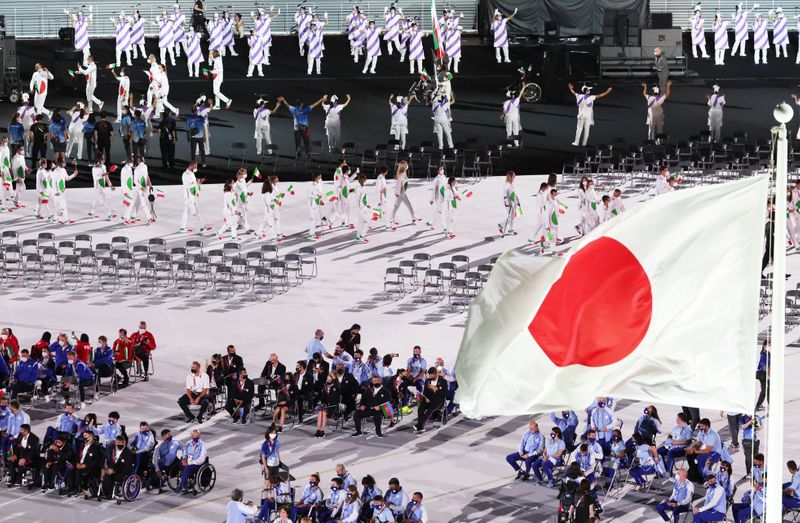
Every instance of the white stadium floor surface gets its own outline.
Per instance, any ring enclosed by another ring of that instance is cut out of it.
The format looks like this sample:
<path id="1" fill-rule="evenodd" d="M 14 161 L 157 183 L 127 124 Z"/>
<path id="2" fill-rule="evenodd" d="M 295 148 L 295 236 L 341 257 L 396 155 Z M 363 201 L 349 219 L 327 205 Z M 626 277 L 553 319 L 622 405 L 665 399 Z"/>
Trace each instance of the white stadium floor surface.
<path id="1" fill-rule="evenodd" d="M 527 241 L 534 220 L 528 211 L 517 222 L 518 236 L 499 238 L 496 224 L 504 219 L 501 176 L 469 184 L 475 195 L 461 203 L 456 224 L 456 239 L 446 240 L 423 225 L 410 225 L 405 209 L 399 210 L 401 225 L 396 231 L 370 233 L 368 245 L 354 242 L 354 230 L 326 229 L 317 243 L 305 239 L 309 219 L 303 182 L 282 208 L 282 226 L 288 237 L 279 247 L 281 256 L 311 244 L 316 247 L 320 274 L 265 302 L 238 295 L 224 301 L 203 291 L 188 299 L 171 290 L 148 296 L 128 286 L 116 291 L 99 291 L 96 284 L 69 291 L 52 284 L 30 289 L 17 281 L 2 281 L 1 323 L 13 327 L 22 348 L 35 344 L 43 330 L 88 333 L 92 342 L 102 333 L 113 339 L 120 326 L 132 330 L 142 318 L 157 338 L 154 376 L 86 406 L 85 412 L 95 412 L 102 421 L 111 410 L 118 410 L 131 435 L 141 420 L 147 420 L 156 431 L 170 427 L 178 440 L 186 441 L 193 426 L 185 424 L 177 403 L 192 360 L 204 361 L 234 343 L 253 377 L 257 376 L 270 352 L 277 352 L 289 369 L 304 356 L 304 347 L 318 327 L 327 332 L 323 344 L 331 350 L 340 332 L 355 322 L 362 325 L 362 348 L 377 347 L 381 354 L 397 352 L 403 365 L 414 345 L 421 345 L 429 365 L 439 355 L 453 368 L 467 312 L 451 309 L 446 302 L 421 303 L 419 290 L 401 299 L 383 296 L 384 269 L 421 251 L 432 255 L 434 266 L 456 254 L 467 254 L 474 267 L 511 248 L 533 252 Z M 384 491 L 389 477 L 398 477 L 408 492 L 423 491 L 430 522 L 485 521 L 545 521 L 554 517 L 557 491 L 513 481 L 514 474 L 503 458 L 517 448 L 527 417 L 468 420 L 459 415 L 443 426 L 415 436 L 408 416 L 381 441 L 374 437 L 350 438 L 353 423 L 321 440 L 312 438 L 315 428 L 311 422 L 281 433 L 282 457 L 302 488 L 311 472 L 320 472 L 325 487 L 337 463 L 344 462 L 356 478 L 372 473 Z M 224 411 L 199 426 L 218 477 L 212 492 L 196 497 L 142 492 L 135 502 L 118 505 L 17 489 L 0 489 L 0 521 L 223 521 L 229 493 L 235 486 L 245 490 L 245 499 L 259 500 L 262 481 L 257 460 L 267 422 L 258 418 L 255 424 L 233 426 Z M 75 224 L 58 226 L 33 218 L 33 190 L 25 194 L 26 208 L 0 216 L 0 230 L 17 230 L 21 239 L 35 238 L 39 232 L 54 232 L 60 241 L 82 233 L 91 234 L 95 243 L 110 241 L 112 236 L 128 235 L 132 245 L 156 237 L 167 239 L 169 249 L 201 235 L 177 233 L 183 205 L 180 186 L 163 187 L 167 198 L 156 200 L 158 223 L 131 226 L 85 217 L 94 196 L 92 189 L 68 189 L 67 196 Z M 800 370 L 798 347 L 789 347 L 786 362 L 786 459 L 798 458 L 800 422 L 793 416 L 800 394 L 799 382 L 793 378 Z M 605 521 L 654 521 L 658 517 L 653 508 L 666 494 L 653 491 L 646 495 L 628 491 L 622 499 L 606 503 Z M 204 188 L 199 209 L 206 223 L 216 228 L 221 224 L 221 185 Z M 567 240 L 574 238 L 579 213 L 573 184 L 559 188 L 569 208 L 560 229 Z M 432 217 L 428 182 L 413 181 L 410 190 L 411 201 L 424 222 Z M 616 411 L 627 439 L 645 404 L 620 400 Z M 529 208 L 543 177 L 519 177 L 516 188 Z M 53 406 L 33 410 L 34 432 L 41 436 L 58 413 Z M 650 197 L 646 187 L 624 187 L 629 208 Z M 717 411 L 701 412 L 727 440 L 727 421 Z M 679 407 L 658 405 L 665 431 L 670 430 Z M 789 255 L 790 293 L 799 281 L 800 256 Z M 745 476 L 742 451 L 734 455 L 735 481 Z M 241 242 L 242 251 L 255 250 L 267 242 L 247 238 Z M 255 226 L 262 217 L 256 200 L 250 206 L 250 222 Z M 206 251 L 222 246 L 214 234 L 203 237 Z M 120 190 L 109 197 L 115 212 L 123 213 Z M 540 417 L 543 432 L 551 426 L 546 414 Z M 795 330 L 788 337 L 790 344 L 798 338 Z M 762 332 L 768 328 L 768 318 L 761 321 Z"/>

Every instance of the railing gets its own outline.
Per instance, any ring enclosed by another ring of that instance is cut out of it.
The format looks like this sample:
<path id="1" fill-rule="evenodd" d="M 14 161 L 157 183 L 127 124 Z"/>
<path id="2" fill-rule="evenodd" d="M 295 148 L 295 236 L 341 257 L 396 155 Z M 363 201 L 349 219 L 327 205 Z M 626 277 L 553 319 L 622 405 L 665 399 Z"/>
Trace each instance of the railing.
<path id="1" fill-rule="evenodd" d="M 72 12 L 81 9 L 88 13 L 88 4 L 93 6 L 93 19 L 89 37 L 112 37 L 115 33 L 111 18 L 117 18 L 123 6 L 126 15 L 131 15 L 134 9 L 138 9 L 143 19 L 154 22 L 164 9 L 172 13 L 174 2 L 166 0 L 143 0 L 137 4 L 129 4 L 117 1 L 101 0 L 84 4 L 68 1 L 59 3 L 47 1 L 31 2 L 27 5 L 18 1 L 0 0 L 0 14 L 5 15 L 6 33 L 20 38 L 57 38 L 59 29 L 71 26 L 71 20 L 64 12 L 65 8 Z M 289 33 L 294 25 L 294 17 L 299 1 L 289 3 L 249 2 L 224 2 L 211 0 L 204 2 L 207 19 L 213 17 L 214 12 L 221 13 L 224 9 L 232 14 L 240 13 L 247 28 L 253 27 L 250 12 L 258 8 L 280 10 L 280 15 L 272 24 L 272 32 L 279 34 Z M 319 0 L 305 3 L 321 16 L 327 12 L 329 20 L 326 32 L 334 33 L 344 31 L 347 26 L 346 18 L 351 13 L 353 2 Z M 444 8 L 450 8 L 463 15 L 460 24 L 466 32 L 476 30 L 477 0 L 451 0 L 438 4 L 439 15 Z M 423 0 L 404 0 L 400 6 L 404 15 L 417 18 L 421 29 L 428 32 L 431 28 L 430 3 Z M 366 2 L 357 2 L 362 11 L 379 26 L 383 25 L 384 8 L 390 6 L 391 0 Z M 184 0 L 179 4 L 190 25 L 193 3 Z M 146 36 L 158 36 L 158 24 L 145 24 Z"/>

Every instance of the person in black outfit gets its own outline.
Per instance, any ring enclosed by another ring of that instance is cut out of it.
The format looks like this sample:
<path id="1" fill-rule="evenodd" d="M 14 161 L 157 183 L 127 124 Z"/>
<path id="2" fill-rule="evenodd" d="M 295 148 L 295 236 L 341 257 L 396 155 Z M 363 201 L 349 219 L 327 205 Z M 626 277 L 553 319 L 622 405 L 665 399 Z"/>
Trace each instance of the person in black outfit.
<path id="1" fill-rule="evenodd" d="M 33 166 L 37 166 L 37 158 L 46 158 L 47 154 L 47 141 L 49 137 L 49 126 L 43 122 L 43 115 L 37 113 L 34 124 L 30 127 L 29 134 L 29 139 L 32 143 L 31 156 Z"/>
<path id="2" fill-rule="evenodd" d="M 774 208 L 774 203 L 772 200 L 768 200 L 767 205 L 768 215 L 768 219 L 765 225 L 765 246 L 762 261 L 762 273 L 772 261 L 774 253 L 773 236 L 775 211 Z"/>
<path id="3" fill-rule="evenodd" d="M 172 116 L 170 110 L 166 109 L 158 125 L 160 149 L 161 153 L 162 167 L 167 168 L 174 169 L 175 155 L 175 148 L 177 140 L 176 121 Z"/>
<path id="4" fill-rule="evenodd" d="M 77 450 L 76 455 L 76 470 L 68 477 L 67 486 L 68 490 L 72 492 L 79 490 L 83 491 L 85 500 L 91 497 L 90 492 L 96 492 L 103 461 L 103 447 L 98 443 L 94 434 L 90 429 L 83 431 L 82 437 L 83 441 Z"/>
<path id="5" fill-rule="evenodd" d="M 206 27 L 204 13 L 204 6 L 202 0 L 196 0 L 193 7 L 192 22 L 192 26 L 197 33 L 202 33 L 204 38 L 208 39 L 209 35 Z"/>
<path id="6" fill-rule="evenodd" d="M 16 446 L 15 444 L 13 448 L 13 454 L 10 458 L 11 466 L 9 485 L 20 484 L 27 470 L 31 470 L 33 477 L 33 485 L 38 488 L 41 484 L 40 477 L 40 442 L 38 437 L 31 433 L 31 429 L 29 424 L 21 424 Z"/>
<path id="7" fill-rule="evenodd" d="M 227 348 L 227 353 L 222 359 L 222 363 L 223 375 L 229 388 L 232 384 L 234 380 L 238 379 L 238 374 L 244 367 L 243 360 L 236 352 L 235 346 L 229 345 Z"/>
<path id="8" fill-rule="evenodd" d="M 591 490 L 591 485 L 588 479 L 583 479 L 580 483 L 578 490 L 576 494 L 572 521 L 575 523 L 593 523 L 597 521 L 595 510 L 595 496 Z"/>
<path id="9" fill-rule="evenodd" d="M 339 387 L 341 392 L 341 401 L 345 406 L 345 410 L 343 414 L 346 421 L 356 409 L 356 397 L 360 390 L 359 383 L 353 375 L 345 370 L 344 366 L 340 366 L 336 371 L 336 378 L 339 383 Z"/>
<path id="10" fill-rule="evenodd" d="M 318 402 L 316 409 L 318 413 L 317 420 L 317 430 L 314 437 L 320 438 L 324 438 L 328 417 L 337 415 L 337 413 L 341 398 L 341 393 L 337 379 L 332 375 L 328 374 L 320 391 Z"/>
<path id="11" fill-rule="evenodd" d="M 425 424 L 433 413 L 442 408 L 446 400 L 448 385 L 445 379 L 438 375 L 436 367 L 430 367 L 420 399 L 418 411 L 418 418 L 415 427 L 415 433 L 423 432 Z"/>
<path id="12" fill-rule="evenodd" d="M 308 371 L 307 365 L 305 360 L 299 360 L 296 365 L 296 371 L 293 377 L 293 381 L 297 390 L 294 396 L 299 424 L 302 424 L 306 403 L 312 403 L 314 399 L 314 393 L 313 374 Z"/>
<path id="13" fill-rule="evenodd" d="M 101 480 L 102 484 L 101 489 L 97 496 L 98 501 L 104 498 L 109 499 L 113 497 L 115 484 L 120 485 L 133 471 L 135 463 L 135 457 L 131 450 L 127 447 L 124 436 L 118 435 L 115 439 L 115 443 L 105 449 L 103 467 L 101 471 Z"/>
<path id="14" fill-rule="evenodd" d="M 240 420 L 240 416 L 239 409 L 242 409 L 241 420 L 241 424 L 246 424 L 250 410 L 255 391 L 253 381 L 248 378 L 246 369 L 242 368 L 239 373 L 237 379 L 234 380 L 229 388 L 229 396 L 225 407 L 231 416 L 234 424 Z"/>
<path id="15" fill-rule="evenodd" d="M 255 408 L 257 410 L 265 406 L 264 397 L 265 391 L 267 386 L 273 389 L 278 390 L 281 386 L 282 377 L 286 375 L 286 368 L 284 364 L 280 363 L 277 354 L 273 353 L 270 356 L 260 374 L 260 378 L 268 380 L 267 385 L 258 385 L 258 391 L 259 401 Z"/>
<path id="16" fill-rule="evenodd" d="M 107 119 L 107 113 L 104 111 L 101 112 L 101 119 L 96 126 L 97 148 L 99 153 L 102 153 L 105 159 L 105 165 L 110 167 L 111 161 L 111 145 L 114 138 L 114 131 L 113 126 Z"/>
<path id="17" fill-rule="evenodd" d="M 369 417 L 373 420 L 377 437 L 382 438 L 381 425 L 382 414 L 380 408 L 385 403 L 389 403 L 391 399 L 390 391 L 382 385 L 382 380 L 380 376 L 373 376 L 371 382 L 371 386 L 364 387 L 358 408 L 354 416 L 354 421 L 356 430 L 351 436 L 358 436 L 362 434 L 361 425 L 362 420 Z"/>
<path id="18" fill-rule="evenodd" d="M 74 451 L 71 445 L 67 444 L 68 437 L 64 432 L 56 436 L 55 440 L 48 448 L 45 455 L 44 464 L 42 468 L 43 480 L 43 489 L 54 489 L 56 477 L 64 477 L 68 466 L 74 468 Z"/>
<path id="19" fill-rule="evenodd" d="M 354 351 L 359 348 L 361 341 L 360 330 L 361 328 L 359 324 L 353 324 L 350 329 L 343 331 L 340 336 L 340 341 L 345 350 L 350 356 L 354 356 Z"/>

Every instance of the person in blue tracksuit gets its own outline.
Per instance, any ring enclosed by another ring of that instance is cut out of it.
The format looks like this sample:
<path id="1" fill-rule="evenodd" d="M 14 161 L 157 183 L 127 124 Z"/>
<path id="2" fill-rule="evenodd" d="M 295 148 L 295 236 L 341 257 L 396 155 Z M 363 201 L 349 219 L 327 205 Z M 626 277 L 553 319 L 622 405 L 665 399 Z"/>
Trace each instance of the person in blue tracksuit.
<path id="1" fill-rule="evenodd" d="M 685 413 L 681 412 L 677 414 L 675 427 L 671 430 L 663 444 L 658 449 L 658 453 L 665 462 L 667 472 L 671 474 L 675 458 L 685 456 L 685 449 L 692 441 L 693 432 L 689 424 L 689 418 Z"/>
<path id="2" fill-rule="evenodd" d="M 654 475 L 656 472 L 656 465 L 659 458 L 656 448 L 644 439 L 642 435 L 634 432 L 635 452 L 635 465 L 630 468 L 630 473 L 637 485 L 636 490 L 640 490 L 646 483 L 644 476 L 649 475 Z"/>
<path id="3" fill-rule="evenodd" d="M 670 518 L 668 517 L 667 512 L 672 512 L 673 523 L 679 523 L 680 515 L 691 510 L 691 504 L 694 491 L 694 485 L 687 478 L 687 469 L 679 469 L 677 477 L 674 483 L 672 492 L 669 499 L 657 505 L 656 510 L 663 520 L 668 522 Z"/>
<path id="4" fill-rule="evenodd" d="M 95 376 L 86 364 L 77 359 L 77 354 L 73 351 L 69 351 L 67 355 L 67 364 L 62 376 L 72 378 L 77 383 L 79 391 L 79 395 L 81 403 L 81 408 L 85 407 L 85 389 L 94 385 L 95 381 Z"/>
<path id="5" fill-rule="evenodd" d="M 784 509 L 793 509 L 800 508 L 800 473 L 797 464 L 794 460 L 787 461 L 787 467 L 791 475 L 791 481 L 783 484 L 783 497 L 782 501 Z"/>
<path id="6" fill-rule="evenodd" d="M 258 508 L 253 506 L 252 502 L 243 503 L 243 491 L 237 488 L 232 491 L 231 498 L 226 507 L 226 518 L 225 523 L 246 523 L 251 520 L 251 518 L 256 515 Z"/>
<path id="7" fill-rule="evenodd" d="M 532 419 L 529 422 L 528 430 L 523 434 L 518 451 L 506 456 L 506 460 L 517 473 L 516 479 L 520 479 L 526 482 L 530 477 L 531 467 L 533 463 L 541 454 L 544 447 L 544 437 L 539 430 L 538 423 Z M 524 472 L 517 462 L 523 461 L 525 466 Z"/>
<path id="8" fill-rule="evenodd" d="M 102 426 L 97 434 L 99 439 L 99 443 L 106 447 L 113 446 L 117 436 L 121 434 L 121 428 L 119 424 L 120 414 L 115 411 L 111 411 L 108 416 L 106 425 Z"/>
<path id="9" fill-rule="evenodd" d="M 637 421 L 633 432 L 642 435 L 645 441 L 650 444 L 655 444 L 656 435 L 661 433 L 661 421 L 655 406 L 651 405 L 645 407 L 643 415 Z M 626 447 L 629 452 L 633 452 L 635 444 L 632 437 L 626 443 Z"/>
<path id="10" fill-rule="evenodd" d="M 38 364 L 30 358 L 30 354 L 28 349 L 22 349 L 20 352 L 20 357 L 14 372 L 14 382 L 11 388 L 11 399 L 16 398 L 19 393 L 31 393 L 34 389 L 35 382 L 38 378 Z"/>
<path id="11" fill-rule="evenodd" d="M 137 474 L 142 475 L 145 469 L 149 464 L 150 454 L 154 449 L 156 444 L 155 440 L 154 433 L 146 421 L 140 422 L 139 431 L 131 438 L 129 446 L 135 457 L 135 469 Z"/>
<path id="12" fill-rule="evenodd" d="M 342 506 L 341 517 L 336 519 L 330 519 L 325 523 L 357 523 L 362 509 L 362 503 L 359 497 L 357 489 L 355 486 L 351 486 L 346 489 L 344 502 Z"/>
<path id="13" fill-rule="evenodd" d="M 720 521 L 724 521 L 726 517 L 727 507 L 727 500 L 724 489 L 717 485 L 715 473 L 707 475 L 707 488 L 705 498 L 703 504 L 695 507 L 693 510 L 693 523 L 702 523 Z"/>
<path id="14" fill-rule="evenodd" d="M 573 449 L 577 429 L 579 422 L 576 413 L 570 410 L 564 410 L 559 413 L 551 412 L 550 414 L 550 418 L 553 423 L 561 429 L 564 439 L 564 441 L 569 451 Z"/>
<path id="15" fill-rule="evenodd" d="M 196 473 L 200 466 L 206 462 L 207 458 L 207 453 L 205 444 L 201 439 L 200 430 L 194 429 L 191 434 L 191 440 L 183 446 L 183 454 L 181 464 L 183 468 L 177 489 L 179 493 L 183 492 L 186 487 L 187 482 L 191 474 Z"/>
<path id="16" fill-rule="evenodd" d="M 338 477 L 333 477 L 330 482 L 330 492 L 329 496 L 325 501 L 325 505 L 317 510 L 317 521 L 326 522 L 330 519 L 334 521 L 341 518 L 343 505 L 345 501 L 347 491 L 342 488 L 342 480 Z"/>
<path id="17" fill-rule="evenodd" d="M 56 367 L 56 373 L 59 375 L 64 375 L 68 361 L 68 353 L 73 350 L 73 347 L 69 344 L 68 339 L 66 334 L 60 333 L 57 338 L 57 340 L 50 345 L 50 352 L 54 359 Z"/>
<path id="18" fill-rule="evenodd" d="M 610 451 L 607 459 L 604 463 L 602 471 L 604 476 L 613 477 L 616 470 L 622 469 L 627 467 L 628 461 L 625 444 L 622 440 L 622 435 L 620 429 L 615 429 L 612 433 Z"/>
<path id="19" fill-rule="evenodd" d="M 597 402 L 597 406 L 592 409 L 590 413 L 590 422 L 589 426 L 597 431 L 598 439 L 606 454 L 610 446 L 610 441 L 615 420 L 612 409 L 606 403 L 604 398 L 599 398 Z"/>
<path id="20" fill-rule="evenodd" d="M 310 474 L 308 485 L 304 489 L 300 498 L 291 509 L 291 518 L 294 522 L 300 517 L 309 515 L 312 509 L 320 504 L 324 500 L 324 496 L 319 486 L 320 479 L 318 474 Z"/>
<path id="21" fill-rule="evenodd" d="M 49 426 L 46 430 L 43 442 L 43 447 L 49 447 L 55 440 L 58 435 L 64 435 L 68 443 L 72 442 L 79 424 L 78 418 L 75 414 L 75 408 L 71 403 L 67 403 L 64 408 L 64 412 L 58 416 L 57 421 L 55 426 Z"/>
<path id="22" fill-rule="evenodd" d="M 550 438 L 546 441 L 544 450 L 542 454 L 533 464 L 533 470 L 539 485 L 544 481 L 542 473 L 546 474 L 548 478 L 548 487 L 552 488 L 554 485 L 552 475 L 553 470 L 555 467 L 563 464 L 563 458 L 566 451 L 566 446 L 561 436 L 561 430 L 557 427 L 553 427 L 550 434 Z"/>
<path id="23" fill-rule="evenodd" d="M 170 429 L 163 429 L 161 432 L 161 441 L 156 448 L 153 454 L 152 462 L 155 473 L 152 478 L 153 482 L 151 488 L 159 488 L 159 493 L 163 493 L 162 481 L 162 477 L 180 466 L 180 462 L 177 458 L 177 453 L 183 449 L 181 444 L 173 439 Z"/>
<path id="24" fill-rule="evenodd" d="M 92 364 L 95 371 L 102 377 L 111 377 L 114 373 L 114 362 L 113 349 L 108 345 L 106 336 L 100 336 L 98 339 L 98 346 L 94 349 L 93 362 Z"/>
<path id="25" fill-rule="evenodd" d="M 575 462 L 579 465 L 582 475 L 591 483 L 593 483 L 595 479 L 595 472 L 596 460 L 594 455 L 589 450 L 588 444 L 584 444 L 579 445 L 575 458 Z"/>
<path id="26" fill-rule="evenodd" d="M 690 468 L 690 479 L 695 473 L 697 477 L 704 477 L 703 472 L 709 459 L 711 464 L 718 462 L 722 459 L 732 463 L 733 459 L 725 448 L 718 433 L 711 428 L 710 420 L 703 418 L 698 424 L 698 432 L 696 441 L 685 449 Z"/>
<path id="27" fill-rule="evenodd" d="M 27 413 L 22 411 L 17 400 L 10 400 L 8 404 L 9 413 L 7 417 L 5 428 L 5 433 L 0 444 L 0 450 L 2 453 L 2 458 L 7 465 L 8 451 L 16 445 L 20 432 L 20 426 L 30 423 L 30 419 Z"/>
<path id="28" fill-rule="evenodd" d="M 55 363 L 50 354 L 48 346 L 45 346 L 41 351 L 40 357 L 36 360 L 38 365 L 38 379 L 41 380 L 42 392 L 47 395 L 49 395 L 49 391 L 56 383 L 56 368 Z M 49 397 L 46 397 L 46 401 L 49 401 Z"/>
<path id="29" fill-rule="evenodd" d="M 389 508 L 397 520 L 402 515 L 409 502 L 409 498 L 405 491 L 404 491 L 397 478 L 391 478 L 388 483 L 388 489 L 386 492 L 385 500 Z"/>
<path id="30" fill-rule="evenodd" d="M 373 508 L 373 515 L 372 522 L 377 523 L 392 523 L 396 521 L 394 515 L 390 509 L 387 502 L 383 496 L 378 495 L 374 499 L 372 504 Z"/>
<path id="31" fill-rule="evenodd" d="M 751 516 L 760 516 L 763 520 L 766 498 L 765 487 L 757 482 L 753 482 L 753 487 L 751 496 L 749 501 L 745 507 L 735 503 L 732 506 L 732 513 L 734 514 L 736 523 L 745 523 L 751 520 Z"/>

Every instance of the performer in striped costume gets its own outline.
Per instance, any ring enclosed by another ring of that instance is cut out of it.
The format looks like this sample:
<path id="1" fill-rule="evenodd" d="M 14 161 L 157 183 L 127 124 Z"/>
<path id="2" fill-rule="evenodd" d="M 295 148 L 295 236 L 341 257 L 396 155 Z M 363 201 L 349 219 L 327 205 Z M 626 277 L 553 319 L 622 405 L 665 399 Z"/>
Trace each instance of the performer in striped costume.
<path id="1" fill-rule="evenodd" d="M 258 73 L 258 76 L 263 77 L 263 63 L 265 62 L 265 58 L 262 39 L 256 34 L 256 29 L 252 29 L 248 38 L 249 52 L 249 61 L 248 69 L 246 77 L 253 77 L 253 70 L 256 69 Z"/>
<path id="2" fill-rule="evenodd" d="M 512 14 L 504 18 L 500 11 L 496 9 L 494 12 L 492 27 L 494 38 L 494 46 L 497 63 L 501 63 L 501 50 L 502 50 L 506 63 L 510 63 L 509 52 L 509 42 L 507 30 L 507 23 L 517 14 L 518 10 L 516 9 Z"/>
<path id="3" fill-rule="evenodd" d="M 115 28 L 115 37 L 116 63 L 121 64 L 122 53 L 125 53 L 127 61 L 127 65 L 132 65 L 131 58 L 131 26 L 130 21 L 126 17 L 124 11 L 120 11 L 119 18 L 115 20 L 112 16 L 111 21 Z"/>
<path id="4" fill-rule="evenodd" d="M 503 103 L 501 117 L 505 124 L 507 139 L 513 140 L 515 146 L 519 147 L 519 134 L 521 131 L 520 103 L 522 94 L 525 88 L 524 82 L 518 92 L 510 90 L 507 93 L 507 100 Z M 588 89 L 585 94 L 589 96 Z"/>
<path id="5" fill-rule="evenodd" d="M 200 63 L 204 61 L 204 57 L 201 50 L 200 43 L 201 35 L 195 32 L 194 28 L 190 27 L 188 32 L 185 38 L 184 45 L 186 52 L 189 77 L 199 78 L 199 73 Z"/>
<path id="6" fill-rule="evenodd" d="M 773 35 L 772 39 L 776 52 L 776 58 L 781 57 L 781 50 L 784 57 L 788 57 L 788 35 L 787 20 L 784 15 L 782 8 L 778 7 L 775 12 L 775 16 L 772 22 Z"/>
<path id="7" fill-rule="evenodd" d="M 758 65 L 762 60 L 765 65 L 767 64 L 767 54 L 769 47 L 769 43 L 767 31 L 767 23 L 766 19 L 762 17 L 760 13 L 756 13 L 752 26 L 754 37 L 754 63 Z"/>
<path id="8" fill-rule="evenodd" d="M 214 13 L 213 19 L 207 22 L 207 25 L 209 33 L 209 63 L 213 62 L 210 54 L 214 51 L 218 51 L 221 53 L 223 50 L 223 24 L 219 17 L 219 13 Z"/>
<path id="9" fill-rule="evenodd" d="M 745 10 L 742 2 L 737 3 L 737 10 L 732 16 L 734 25 L 735 37 L 734 44 L 731 52 L 731 56 L 735 55 L 739 50 L 739 56 L 746 56 L 746 43 L 749 38 L 747 19 L 749 15 L 755 8 L 755 6 L 749 10 Z"/>
<path id="10" fill-rule="evenodd" d="M 448 58 L 448 68 L 455 73 L 459 73 L 459 65 L 461 57 L 461 36 L 463 28 L 457 25 L 451 25 L 447 33 L 445 48 L 445 52 Z"/>
<path id="11" fill-rule="evenodd" d="M 350 14 L 347 18 L 348 27 L 347 30 L 348 39 L 350 43 L 351 54 L 354 58 L 354 62 L 358 62 L 358 56 L 361 51 L 361 46 L 362 40 L 356 36 L 363 34 L 361 32 L 362 27 L 366 20 L 366 16 L 361 11 L 357 5 L 354 5 Z"/>
<path id="12" fill-rule="evenodd" d="M 709 58 L 706 48 L 706 44 L 704 24 L 704 20 L 699 2 L 694 8 L 693 14 L 689 19 L 692 29 L 692 52 L 694 58 L 698 58 L 697 50 L 700 49 L 703 58 Z"/>
<path id="13" fill-rule="evenodd" d="M 160 61 L 162 63 L 166 63 L 166 56 L 169 54 L 171 65 L 175 67 L 175 58 L 173 36 L 174 38 L 174 29 L 172 19 L 165 9 L 160 16 L 156 20 L 159 26 L 159 39 Z"/>
<path id="14" fill-rule="evenodd" d="M 83 11 L 79 10 L 76 14 L 71 14 L 67 8 L 63 11 L 71 18 L 74 30 L 74 44 L 76 49 L 80 49 L 83 54 L 83 67 L 88 66 L 88 58 L 90 54 L 90 43 L 88 31 L 92 24 L 92 6 L 89 6 L 89 16 L 85 15 Z"/>
<path id="15" fill-rule="evenodd" d="M 270 50 L 272 43 L 271 25 L 272 21 L 278 17 L 280 13 L 280 9 L 276 12 L 271 11 L 265 13 L 263 10 L 259 9 L 257 17 L 252 11 L 251 13 L 255 26 L 256 35 L 259 37 L 264 55 L 264 62 L 266 65 L 270 65 Z"/>
<path id="16" fill-rule="evenodd" d="M 378 58 L 381 54 L 381 49 L 379 33 L 380 31 L 376 26 L 374 20 L 370 20 L 364 33 L 365 35 L 366 59 L 362 73 L 365 74 L 369 71 L 371 74 L 375 74 L 375 70 Z"/>
<path id="17" fill-rule="evenodd" d="M 724 65 L 725 51 L 729 48 L 728 29 L 728 22 L 724 20 L 719 10 L 715 15 L 713 26 L 715 37 L 715 65 Z"/>
<path id="18" fill-rule="evenodd" d="M 173 13 L 173 43 L 175 56 L 180 58 L 181 54 L 181 47 L 185 39 L 185 35 L 186 15 L 181 11 L 179 3 L 175 3 Z"/>
<path id="19" fill-rule="evenodd" d="M 222 56 L 225 56 L 226 51 L 225 47 L 230 52 L 231 56 L 238 56 L 235 49 L 235 45 L 233 35 L 233 21 L 228 11 L 223 11 L 221 19 L 223 26 L 222 33 L 223 40 Z"/>
<path id="20" fill-rule="evenodd" d="M 408 47 L 409 59 L 410 73 L 415 74 L 415 63 L 417 66 L 418 73 L 421 74 L 423 70 L 424 51 L 422 41 L 423 33 L 419 30 L 419 26 L 415 23 L 411 27 L 408 40 Z"/>
<path id="21" fill-rule="evenodd" d="M 389 101 L 391 127 L 390 125 L 390 133 L 395 139 L 399 141 L 401 150 L 406 150 L 406 140 L 408 132 L 408 121 L 407 116 L 410 103 L 416 98 L 413 94 L 409 97 L 397 96 L 390 96 Z"/>
<path id="22" fill-rule="evenodd" d="M 400 24 L 402 17 L 402 11 L 399 11 L 393 3 L 390 7 L 384 9 L 384 15 L 385 23 L 383 39 L 387 42 L 388 54 L 391 55 L 393 51 L 392 48 L 392 43 L 397 49 L 399 53 L 401 49 L 399 38 L 400 28 Z"/>
<path id="23" fill-rule="evenodd" d="M 294 17 L 296 29 L 297 29 L 299 50 L 300 56 L 304 56 L 305 52 L 305 46 L 308 35 L 309 27 L 309 23 L 311 20 L 311 12 L 303 5 L 301 5 Z"/>
<path id="24" fill-rule="evenodd" d="M 135 10 L 130 21 L 132 27 L 131 34 L 131 43 L 133 54 L 133 59 L 138 59 L 138 54 L 141 53 L 142 58 L 146 58 L 144 30 L 144 27 L 146 20 L 142 18 L 139 11 Z"/>
<path id="25" fill-rule="evenodd" d="M 708 99 L 707 104 L 709 108 L 707 125 L 711 133 L 712 141 L 717 142 L 721 141 L 721 130 L 723 118 L 723 109 L 726 103 L 725 96 L 720 93 L 720 85 L 713 85 L 713 95 L 707 96 Z"/>
<path id="26" fill-rule="evenodd" d="M 323 41 L 324 27 L 328 19 L 325 12 L 325 21 L 319 20 L 314 20 L 311 25 L 307 39 L 308 43 L 307 66 L 307 74 L 311 76 L 315 63 L 317 76 L 321 74 L 321 63 L 324 53 L 325 46 Z"/>
<path id="27" fill-rule="evenodd" d="M 432 101 L 433 124 L 433 131 L 436 136 L 439 150 L 444 150 L 444 138 L 446 141 L 448 149 L 453 149 L 453 143 L 450 112 L 452 104 L 455 103 L 455 97 L 451 92 L 450 96 L 444 95 L 440 95 Z"/>
<path id="28" fill-rule="evenodd" d="M 49 115 L 52 113 L 44 107 L 48 91 L 49 80 L 55 79 L 46 67 L 45 69 L 41 64 L 37 63 L 30 82 L 30 89 L 34 94 L 34 100 L 33 104 L 34 110 L 34 114 L 30 114 L 31 123 L 35 114 L 45 114 Z M 21 121 L 23 117 L 21 113 L 20 117 Z M 24 126 L 26 122 L 22 121 L 23 125 Z M 30 128 L 30 122 L 27 127 Z"/>
<path id="29" fill-rule="evenodd" d="M 400 63 L 404 62 L 407 54 L 410 35 L 411 27 L 414 22 L 414 18 L 409 16 L 402 19 L 400 23 L 400 32 L 399 36 L 400 46 Z"/>

